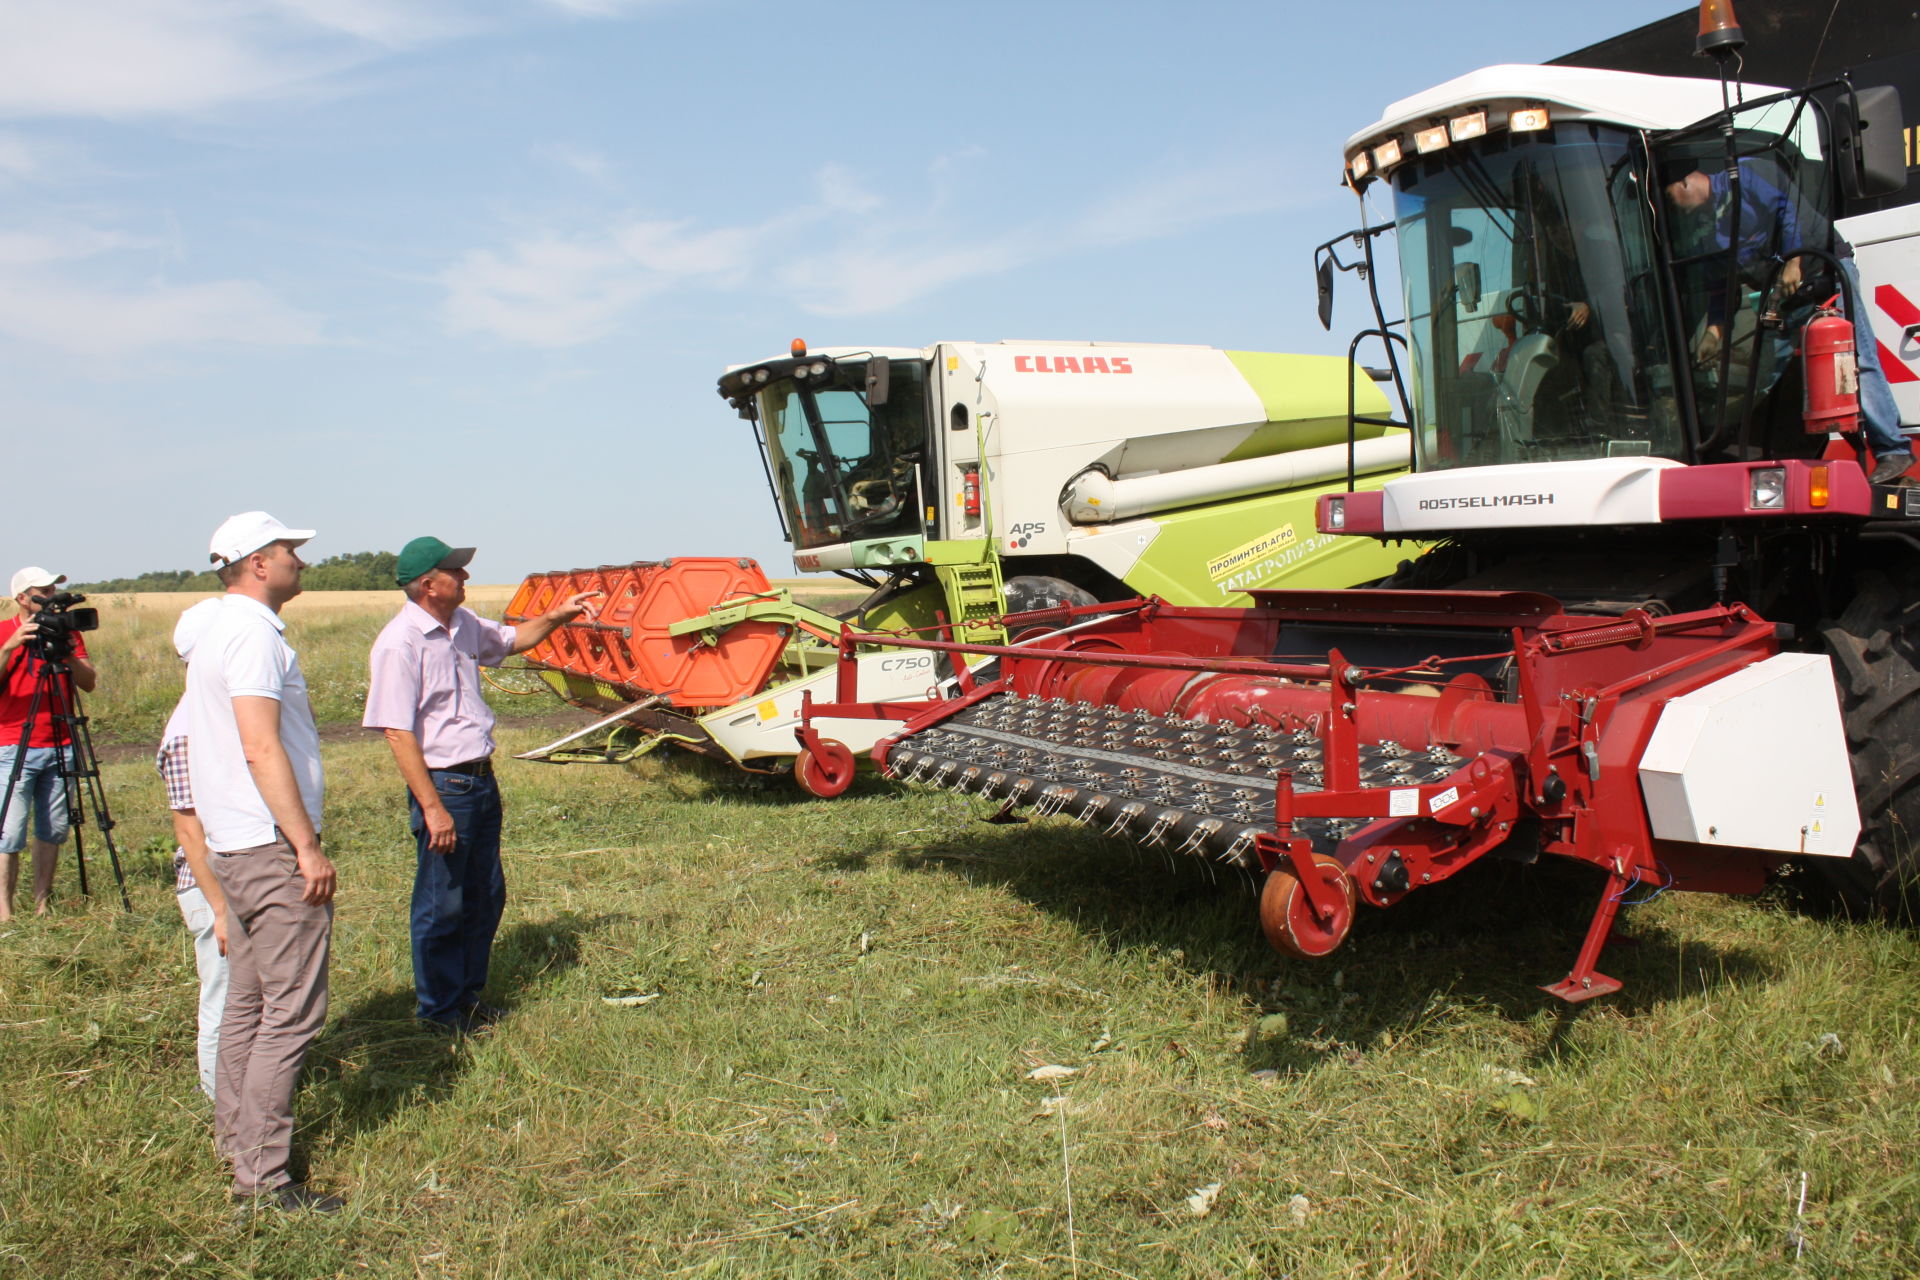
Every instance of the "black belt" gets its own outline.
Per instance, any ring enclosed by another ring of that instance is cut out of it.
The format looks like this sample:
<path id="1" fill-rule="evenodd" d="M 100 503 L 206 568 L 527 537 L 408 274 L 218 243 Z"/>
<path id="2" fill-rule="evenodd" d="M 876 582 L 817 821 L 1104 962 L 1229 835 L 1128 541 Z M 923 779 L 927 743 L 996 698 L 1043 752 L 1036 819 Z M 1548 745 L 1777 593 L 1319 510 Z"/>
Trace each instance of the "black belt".
<path id="1" fill-rule="evenodd" d="M 430 771 L 454 773 L 477 777 L 490 777 L 493 772 L 490 758 L 485 757 L 447 766 L 433 767 Z"/>

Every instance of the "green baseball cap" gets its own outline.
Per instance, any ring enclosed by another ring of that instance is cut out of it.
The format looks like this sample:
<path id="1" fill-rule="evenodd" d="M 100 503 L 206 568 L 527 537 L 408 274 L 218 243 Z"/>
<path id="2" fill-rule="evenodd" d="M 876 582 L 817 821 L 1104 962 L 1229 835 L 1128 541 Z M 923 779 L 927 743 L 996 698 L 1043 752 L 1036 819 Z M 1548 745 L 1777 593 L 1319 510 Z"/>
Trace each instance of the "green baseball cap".
<path id="1" fill-rule="evenodd" d="M 477 551 L 474 547 L 454 548 L 438 538 L 426 536 L 411 540 L 399 553 L 396 568 L 396 583 L 403 587 L 431 570 L 464 568 Z"/>

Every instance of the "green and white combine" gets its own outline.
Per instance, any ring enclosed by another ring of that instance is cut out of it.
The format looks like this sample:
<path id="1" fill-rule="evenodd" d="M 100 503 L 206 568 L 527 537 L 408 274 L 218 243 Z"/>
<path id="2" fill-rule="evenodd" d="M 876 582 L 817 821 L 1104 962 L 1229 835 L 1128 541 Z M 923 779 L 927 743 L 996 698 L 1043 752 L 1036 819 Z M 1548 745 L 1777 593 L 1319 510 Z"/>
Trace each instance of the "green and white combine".
<path id="1" fill-rule="evenodd" d="M 832 347 L 728 368 L 718 391 L 754 427 L 777 508 L 798 569 L 852 578 L 869 594 L 843 616 L 812 609 L 757 577 L 712 576 L 713 599 L 677 590 L 684 612 L 635 586 L 631 613 L 660 631 L 658 654 L 681 662 L 705 653 L 733 674 L 724 703 L 701 703 L 681 676 L 637 674 L 602 651 L 625 622 L 612 607 L 597 626 L 533 654 L 568 700 L 608 712 L 614 741 L 580 739 L 532 754 L 553 759 L 623 759 L 667 742 L 765 773 L 793 766 L 801 696 L 832 701 L 834 641 L 845 615 L 867 632 L 956 626 L 969 640 L 1005 640 L 1001 616 L 1037 608 L 1154 596 L 1178 605 L 1245 605 L 1254 589 L 1336 589 L 1384 578 L 1419 548 L 1316 533 L 1315 500 L 1347 488 L 1350 457 L 1362 489 L 1406 471 L 1409 435 L 1388 422 L 1389 402 L 1367 370 L 1335 357 L 1228 351 L 1193 344 L 942 342 L 922 349 Z M 861 655 L 860 697 L 871 702 L 919 698 L 955 672 L 928 652 L 878 649 Z M 827 730 L 857 754 L 895 728 L 892 720 L 835 721 Z M 592 571 L 530 577 L 515 605 L 531 610 L 540 591 L 585 583 Z M 1350 409 L 1360 420 L 1358 446 L 1348 451 Z M 767 650 L 767 664 L 731 660 Z"/>

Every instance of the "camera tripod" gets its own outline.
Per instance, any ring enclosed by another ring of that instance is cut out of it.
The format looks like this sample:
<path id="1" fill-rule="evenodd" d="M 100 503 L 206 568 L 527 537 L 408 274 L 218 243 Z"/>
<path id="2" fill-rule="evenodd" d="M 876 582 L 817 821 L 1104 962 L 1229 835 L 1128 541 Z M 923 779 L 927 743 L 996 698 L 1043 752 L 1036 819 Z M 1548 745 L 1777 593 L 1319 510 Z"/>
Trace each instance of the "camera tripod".
<path id="1" fill-rule="evenodd" d="M 0 791 L 0 829 L 4 828 L 9 807 L 13 803 L 35 726 L 41 721 L 42 709 L 53 728 L 58 773 L 67 806 L 81 893 L 90 896 L 83 837 L 89 796 L 92 800 L 94 821 L 106 849 L 124 909 L 132 912 L 122 866 L 111 834 L 115 823 L 107 804 L 88 725 L 66 660 L 71 651 L 50 649 L 41 638 L 25 643 L 17 652 L 35 666 L 33 691 L 4 791 Z M 32 845 L 35 813 L 25 814 L 23 852 Z"/>

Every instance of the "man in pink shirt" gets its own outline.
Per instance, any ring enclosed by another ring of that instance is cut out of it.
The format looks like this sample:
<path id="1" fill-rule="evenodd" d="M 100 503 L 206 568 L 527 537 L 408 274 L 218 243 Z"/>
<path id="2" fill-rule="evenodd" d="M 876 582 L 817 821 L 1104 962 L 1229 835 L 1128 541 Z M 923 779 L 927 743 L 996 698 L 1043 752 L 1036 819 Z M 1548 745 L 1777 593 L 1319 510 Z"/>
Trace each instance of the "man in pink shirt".
<path id="1" fill-rule="evenodd" d="M 504 906 L 505 887 L 500 855 L 502 807 L 492 768 L 494 716 L 483 695 L 478 668 L 535 647 L 563 623 L 594 614 L 593 592 L 578 593 L 540 617 L 511 626 L 482 619 L 462 606 L 473 548 L 453 548 L 435 537 L 409 541 L 397 560 L 396 578 L 408 601 L 378 635 L 370 655 L 371 680 L 362 725 L 383 730 L 409 792 L 410 825 L 416 839 L 418 859 L 411 909 L 411 934 L 418 1017 L 425 1027 L 463 1033 L 494 1020 L 502 1011 L 481 1003 L 492 943 Z"/>

